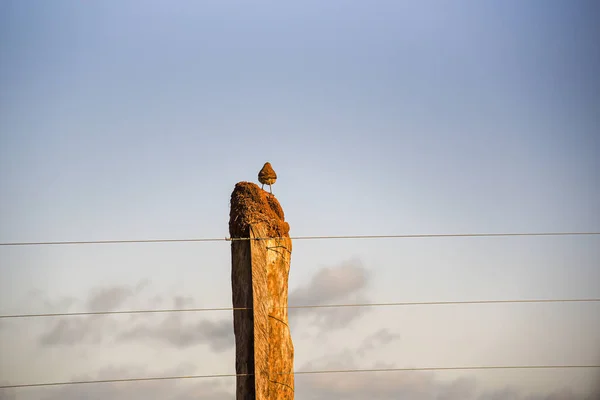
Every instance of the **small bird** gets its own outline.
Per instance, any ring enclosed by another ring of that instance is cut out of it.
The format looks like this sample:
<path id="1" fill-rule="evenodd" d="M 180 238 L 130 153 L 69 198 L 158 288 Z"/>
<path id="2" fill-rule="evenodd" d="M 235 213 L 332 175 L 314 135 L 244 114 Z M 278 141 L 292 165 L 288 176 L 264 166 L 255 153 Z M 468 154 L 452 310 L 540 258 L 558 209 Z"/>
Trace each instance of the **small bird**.
<path id="1" fill-rule="evenodd" d="M 270 193 L 272 193 L 271 185 L 274 184 L 277 178 L 277 175 L 269 162 L 266 162 L 260 171 L 258 175 L 258 180 L 262 185 L 261 187 L 264 191 L 264 184 L 268 184 L 270 189 Z"/>

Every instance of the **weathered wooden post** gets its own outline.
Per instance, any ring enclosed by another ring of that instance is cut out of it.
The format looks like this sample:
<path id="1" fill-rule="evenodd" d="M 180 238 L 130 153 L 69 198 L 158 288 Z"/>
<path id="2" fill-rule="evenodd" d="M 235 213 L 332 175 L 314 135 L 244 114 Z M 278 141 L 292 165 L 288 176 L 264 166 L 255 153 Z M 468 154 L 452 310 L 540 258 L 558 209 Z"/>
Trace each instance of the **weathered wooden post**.
<path id="1" fill-rule="evenodd" d="M 284 219 L 284 213 L 275 196 L 261 189 L 255 183 L 241 182 L 236 185 L 231 197 L 229 229 L 232 240 L 231 246 L 232 256 L 232 293 L 234 312 L 234 328 L 236 348 L 236 369 L 237 377 L 236 400 L 290 400 L 294 399 L 293 346 L 289 329 L 287 308 L 288 294 L 288 277 L 290 265 L 292 245 L 289 235 L 289 225 Z"/>

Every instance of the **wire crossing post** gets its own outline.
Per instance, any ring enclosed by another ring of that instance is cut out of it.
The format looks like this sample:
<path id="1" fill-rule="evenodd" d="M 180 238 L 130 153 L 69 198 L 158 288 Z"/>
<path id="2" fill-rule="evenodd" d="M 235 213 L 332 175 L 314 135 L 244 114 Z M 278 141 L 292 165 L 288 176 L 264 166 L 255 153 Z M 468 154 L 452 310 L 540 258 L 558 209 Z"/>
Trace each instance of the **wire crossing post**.
<path id="1" fill-rule="evenodd" d="M 289 225 L 284 220 L 283 210 L 275 197 L 252 183 L 239 182 L 232 193 L 229 227 L 232 240 L 232 295 L 234 311 L 234 328 L 236 347 L 236 370 L 237 376 L 236 395 L 237 400 L 294 400 L 293 346 L 288 323 L 287 303 L 288 299 L 288 279 L 291 257 L 292 244 L 289 235 Z"/>

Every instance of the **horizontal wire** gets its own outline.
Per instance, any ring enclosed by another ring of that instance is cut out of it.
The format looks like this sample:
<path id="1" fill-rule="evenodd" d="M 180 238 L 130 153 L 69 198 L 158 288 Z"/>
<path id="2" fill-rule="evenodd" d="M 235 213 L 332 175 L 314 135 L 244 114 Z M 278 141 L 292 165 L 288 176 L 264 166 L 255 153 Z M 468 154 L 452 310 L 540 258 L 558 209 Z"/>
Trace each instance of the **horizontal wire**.
<path id="1" fill-rule="evenodd" d="M 511 369 L 560 369 L 583 368 L 600 368 L 600 365 L 530 365 L 528 366 L 485 366 L 441 367 L 417 367 L 413 368 L 409 367 L 405 368 L 394 368 L 372 369 L 358 369 L 336 370 L 308 371 L 297 371 L 293 373 L 296 375 L 316 374 L 337 373 L 356 373 L 379 372 L 393 372 L 416 371 L 435 371 L 458 370 L 488 370 Z"/>
<path id="2" fill-rule="evenodd" d="M 31 314 L 0 315 L 0 319 L 13 318 L 25 318 L 48 317 L 84 316 L 103 315 L 135 314 L 169 313 L 186 312 L 224 311 L 243 310 L 250 310 L 253 308 L 241 308 L 225 307 L 223 308 L 202 308 L 180 309 L 165 309 L 143 310 L 130 310 L 108 311 L 82 312 L 49 313 Z"/>
<path id="3" fill-rule="evenodd" d="M 6 385 L 0 386 L 0 389 L 18 388 L 55 386 L 76 385 L 84 384 L 105 383 L 139 382 L 147 381 L 170 380 L 196 379 L 205 378 L 218 378 L 242 376 L 249 376 L 254 374 L 216 374 L 214 375 L 198 375 L 180 376 L 158 377 L 133 378 L 115 379 L 80 381 L 57 382 L 39 383 L 26 384 Z"/>
<path id="4" fill-rule="evenodd" d="M 107 240 L 85 241 L 57 241 L 35 242 L 6 242 L 0 243 L 0 246 L 23 246 L 46 245 L 73 245 L 96 244 L 122 244 L 145 243 L 172 243 L 195 242 L 211 242 L 226 241 L 231 240 L 228 238 L 189 238 L 185 239 L 144 239 L 122 240 Z"/>
<path id="5" fill-rule="evenodd" d="M 341 239 L 375 239 L 398 238 L 441 238 L 464 237 L 494 237 L 517 236 L 566 236 L 589 235 L 600 235 L 600 232 L 594 232 L 590 231 L 588 232 L 544 232 L 502 233 L 476 233 L 454 234 L 409 234 L 387 235 L 352 235 L 330 236 L 305 236 L 291 237 L 291 239 L 302 240 Z"/>
<path id="6" fill-rule="evenodd" d="M 441 305 L 499 304 L 522 303 L 562 303 L 585 302 L 600 302 L 600 298 L 588 298 L 584 299 L 539 299 L 507 300 L 484 300 L 462 301 L 442 301 L 420 302 L 403 302 L 381 303 L 329 304 L 331 305 L 310 305 L 288 306 L 288 309 L 332 308 L 355 307 L 374 307 L 397 306 L 418 306 Z M 108 311 L 58 313 L 21 314 L 7 315 L 0 315 L 0 319 L 19 318 L 54 317 L 81 316 L 106 315 L 133 314 L 169 313 L 184 312 L 226 311 L 252 310 L 252 308 L 238 307 L 224 307 L 222 308 L 201 308 L 179 309 L 130 310 Z M 286 308 L 284 307 L 273 307 L 276 308 Z"/>
<path id="7" fill-rule="evenodd" d="M 600 368 L 600 365 L 536 365 L 514 366 L 479 366 L 445 367 L 421 367 L 370 369 L 323 370 L 307 371 L 296 371 L 291 374 L 298 375 L 321 374 L 346 373 L 362 373 L 385 372 L 433 371 L 464 370 L 490 370 L 513 369 L 567 369 Z M 216 374 L 214 375 L 197 375 L 179 376 L 157 377 L 133 378 L 96 380 L 57 382 L 39 383 L 8 385 L 1 385 L 0 389 L 58 386 L 71 385 L 109 383 L 137 382 L 148 381 L 171 380 L 196 379 L 205 378 L 219 378 L 243 376 L 252 376 L 255 374 Z M 281 373 L 278 375 L 287 375 L 291 373 Z"/>
<path id="8" fill-rule="evenodd" d="M 388 235 L 351 235 L 329 236 L 302 236 L 290 237 L 290 239 L 297 240 L 314 240 L 337 239 L 380 239 L 403 238 L 427 238 L 492 237 L 521 236 L 551 236 L 600 235 L 600 232 L 526 232 L 524 233 L 475 233 L 453 234 L 410 234 Z M 1 242 L 0 246 L 23 246 L 46 245 L 73 245 L 96 244 L 122 244 L 145 243 L 174 243 L 197 242 L 212 242 L 235 241 L 257 240 L 280 239 L 284 237 L 244 238 L 236 238 L 227 237 L 223 238 L 194 238 L 172 239 L 145 239 L 123 240 L 102 240 L 80 241 L 56 241 L 34 242 Z"/>

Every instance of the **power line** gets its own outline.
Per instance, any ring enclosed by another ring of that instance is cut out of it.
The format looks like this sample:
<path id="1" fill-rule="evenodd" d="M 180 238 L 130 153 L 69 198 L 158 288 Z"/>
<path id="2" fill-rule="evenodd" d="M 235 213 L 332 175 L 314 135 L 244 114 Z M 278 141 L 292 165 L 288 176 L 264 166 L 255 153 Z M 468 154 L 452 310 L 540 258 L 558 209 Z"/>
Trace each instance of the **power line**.
<path id="1" fill-rule="evenodd" d="M 74 385 L 101 383 L 112 383 L 135 382 L 149 381 L 168 380 L 198 379 L 201 378 L 218 378 L 242 376 L 249 376 L 254 374 L 217 374 L 213 375 L 198 375 L 180 376 L 158 377 L 134 378 L 114 379 L 79 381 L 59 382 L 37 383 L 28 384 L 6 385 L 0 386 L 0 389 L 36 387 Z"/>
<path id="2" fill-rule="evenodd" d="M 375 239 L 398 238 L 442 238 L 477 237 L 499 237 L 522 236 L 565 236 L 588 235 L 600 235 L 600 232 L 525 232 L 523 233 L 476 233 L 454 234 L 421 234 L 387 235 L 352 235 L 330 236 L 305 236 L 293 237 L 290 239 L 301 240 L 311 240 L 334 239 Z"/>
<path id="3" fill-rule="evenodd" d="M 288 306 L 288 309 L 303 308 L 323 308 L 356 307 L 368 307 L 391 306 L 417 306 L 440 305 L 464 305 L 485 304 L 536 303 L 557 303 L 580 302 L 600 302 L 600 298 L 590 298 L 588 299 L 549 299 L 499 300 L 485 300 L 463 301 L 442 301 L 420 302 L 404 302 L 382 303 L 368 303 L 325 305 Z"/>
<path id="4" fill-rule="evenodd" d="M 461 305 L 494 304 L 529 303 L 549 303 L 600 302 L 600 298 L 589 298 L 585 299 L 556 299 L 490 300 L 458 301 L 406 302 L 378 303 L 333 304 L 327 305 L 311 305 L 289 306 L 286 308 L 291 309 L 330 308 L 357 307 L 375 307 L 398 306 L 419 306 L 442 305 Z M 56 317 L 83 316 L 104 315 L 135 314 L 150 314 L 167 313 L 190 312 L 223 311 L 252 310 L 252 308 L 244 308 L 225 307 L 221 308 L 200 308 L 178 309 L 129 310 L 106 311 L 58 313 L 21 314 L 7 315 L 0 315 L 0 319 L 19 318 Z"/>
<path id="5" fill-rule="evenodd" d="M 109 311 L 82 312 L 62 313 L 51 313 L 29 314 L 0 315 L 0 319 L 11 318 L 26 318 L 49 317 L 85 316 L 104 315 L 135 314 L 151 314 L 166 313 L 189 312 L 221 311 L 246 310 L 250 310 L 253 308 L 239 308 L 225 307 L 223 308 L 201 308 L 179 309 L 164 309 L 142 310 L 131 310 Z"/>
<path id="6" fill-rule="evenodd" d="M 358 373 L 381 372 L 397 372 L 420 371 L 439 371 L 462 370 L 488 370 L 511 369 L 561 369 L 584 368 L 600 368 L 600 365 L 532 365 L 528 366 L 481 366 L 447 367 L 437 367 L 395 368 L 373 369 L 358 369 L 336 370 L 310 371 L 300 371 L 294 372 L 295 375 L 316 374 L 339 373 Z"/>
<path id="7" fill-rule="evenodd" d="M 196 242 L 217 242 L 231 240 L 228 238 L 188 238 L 186 239 L 144 239 L 122 240 L 108 240 L 86 241 L 57 241 L 35 242 L 8 242 L 0 243 L 0 246 L 23 246 L 46 245 L 74 245 L 97 244 L 124 244 L 147 243 L 173 243 Z"/>
<path id="8" fill-rule="evenodd" d="M 377 369 L 356 369 L 334 370 L 297 371 L 292 373 L 298 375 L 321 374 L 348 373 L 398 372 L 421 371 L 439 371 L 462 370 L 491 370 L 514 369 L 569 369 L 600 368 L 600 365 L 529 365 L 527 366 L 482 366 L 436 367 L 393 368 Z M 156 377 L 113 379 L 76 381 L 39 383 L 8 385 L 1 385 L 0 389 L 39 387 L 72 385 L 110 383 L 138 382 L 147 381 L 172 380 L 211 378 L 219 378 L 243 376 L 251 376 L 255 374 L 215 374 L 213 375 L 197 375 Z M 284 372 L 279 375 L 285 375 Z"/>
<path id="9" fill-rule="evenodd" d="M 453 234 L 412 234 L 390 235 L 361 235 L 317 236 L 304 236 L 290 237 L 290 239 L 297 240 L 315 240 L 338 239 L 376 239 L 421 238 L 439 238 L 482 237 L 500 237 L 523 236 L 569 236 L 600 235 L 600 232 L 527 232 L 523 233 L 475 233 Z M 180 243 L 203 242 L 245 241 L 252 240 L 282 239 L 282 237 L 248 238 L 236 238 L 227 237 L 223 238 L 193 238 L 171 239 L 144 239 L 122 240 L 70 241 L 19 242 L 6 242 L 0 243 L 0 246 L 23 246 L 46 245 L 75 245 L 98 244 L 124 244 L 147 243 Z"/>

